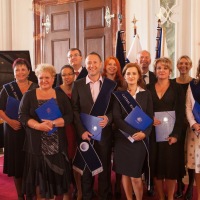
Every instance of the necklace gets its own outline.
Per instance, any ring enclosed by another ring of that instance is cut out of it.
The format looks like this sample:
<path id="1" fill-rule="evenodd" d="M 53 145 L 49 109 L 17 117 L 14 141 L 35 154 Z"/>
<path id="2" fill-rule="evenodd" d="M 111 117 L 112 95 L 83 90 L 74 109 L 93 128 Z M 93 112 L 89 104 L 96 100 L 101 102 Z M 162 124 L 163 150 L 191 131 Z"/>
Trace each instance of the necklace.
<path id="1" fill-rule="evenodd" d="M 127 90 L 133 97 L 135 95 L 137 88 L 133 88 L 133 89 L 128 88 Z"/>

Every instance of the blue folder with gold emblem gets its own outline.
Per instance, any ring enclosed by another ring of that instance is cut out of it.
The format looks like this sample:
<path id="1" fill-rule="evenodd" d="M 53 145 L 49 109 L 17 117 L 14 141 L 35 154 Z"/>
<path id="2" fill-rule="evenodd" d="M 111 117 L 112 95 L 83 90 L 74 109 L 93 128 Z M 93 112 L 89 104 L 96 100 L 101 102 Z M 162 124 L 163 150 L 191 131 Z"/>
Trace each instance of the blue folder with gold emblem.
<path id="1" fill-rule="evenodd" d="M 8 117 L 12 119 L 18 120 L 18 112 L 20 101 L 13 97 L 9 96 L 8 95 L 6 107 L 6 111 L 5 112 Z"/>
<path id="2" fill-rule="evenodd" d="M 90 137 L 95 140 L 99 141 L 101 140 L 101 136 L 102 128 L 103 127 L 99 126 L 99 123 L 102 119 L 98 117 L 93 116 L 85 113 L 81 113 L 80 116 L 81 121 L 86 130 L 92 134 L 94 136 Z"/>
<path id="3" fill-rule="evenodd" d="M 145 130 L 152 124 L 153 120 L 144 112 L 137 106 L 135 106 L 135 107 L 128 115 L 125 119 L 126 122 L 131 126 L 136 129 L 140 131 L 144 131 Z"/>
<path id="4" fill-rule="evenodd" d="M 36 109 L 35 112 L 36 112 L 38 116 L 41 121 L 45 119 L 48 120 L 54 120 L 58 118 L 62 117 L 62 115 L 60 110 L 55 99 L 53 98 L 49 100 Z M 49 135 L 56 131 L 57 129 L 57 127 L 55 127 L 47 133 L 49 134 Z"/>
<path id="5" fill-rule="evenodd" d="M 195 119 L 197 123 L 199 123 L 200 125 L 200 104 L 196 101 L 195 100 L 194 106 L 192 111 Z"/>
<path id="6" fill-rule="evenodd" d="M 175 111 L 166 111 L 162 112 L 155 112 L 154 114 L 156 119 L 160 120 L 162 124 L 155 126 L 156 138 L 156 142 L 163 142 L 168 141 L 167 139 L 172 132 L 174 127 L 176 117 L 175 116 Z"/>

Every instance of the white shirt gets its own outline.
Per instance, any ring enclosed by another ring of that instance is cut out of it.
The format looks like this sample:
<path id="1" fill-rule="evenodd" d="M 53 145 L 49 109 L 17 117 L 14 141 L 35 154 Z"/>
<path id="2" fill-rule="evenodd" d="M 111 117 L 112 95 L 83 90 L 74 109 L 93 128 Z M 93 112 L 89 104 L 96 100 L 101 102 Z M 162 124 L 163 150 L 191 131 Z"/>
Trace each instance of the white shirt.
<path id="1" fill-rule="evenodd" d="M 101 75 L 98 81 L 94 82 L 90 79 L 88 75 L 86 77 L 86 84 L 90 83 L 88 84 L 90 84 L 90 88 L 93 100 L 95 102 L 97 98 L 100 91 L 101 84 L 103 83 L 103 79 Z"/>

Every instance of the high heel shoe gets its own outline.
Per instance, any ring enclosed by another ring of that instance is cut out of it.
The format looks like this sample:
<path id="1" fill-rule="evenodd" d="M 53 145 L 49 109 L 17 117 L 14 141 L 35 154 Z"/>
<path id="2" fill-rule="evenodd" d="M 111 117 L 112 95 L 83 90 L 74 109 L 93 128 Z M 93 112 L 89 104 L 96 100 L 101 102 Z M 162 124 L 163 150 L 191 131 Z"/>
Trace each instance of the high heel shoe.
<path id="1" fill-rule="evenodd" d="M 182 198 L 183 197 L 183 193 L 185 186 L 183 182 L 181 181 L 182 182 L 178 182 L 177 185 L 177 190 L 174 196 L 175 199 Z"/>
<path id="2" fill-rule="evenodd" d="M 191 186 L 189 185 L 185 194 L 185 198 L 183 199 L 188 200 L 192 200 L 193 196 L 193 185 Z"/>
<path id="3" fill-rule="evenodd" d="M 116 199 L 121 199 L 121 185 L 117 184 L 115 184 L 114 190 L 114 194 Z"/>
<path id="4" fill-rule="evenodd" d="M 18 200 L 25 200 L 24 195 L 18 195 Z"/>

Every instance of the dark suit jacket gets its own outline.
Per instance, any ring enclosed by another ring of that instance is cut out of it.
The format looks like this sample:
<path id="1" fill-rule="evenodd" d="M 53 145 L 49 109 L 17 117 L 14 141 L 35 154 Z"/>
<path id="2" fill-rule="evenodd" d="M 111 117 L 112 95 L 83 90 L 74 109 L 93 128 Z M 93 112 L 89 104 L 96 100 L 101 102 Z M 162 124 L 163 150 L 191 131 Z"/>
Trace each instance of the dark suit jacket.
<path id="1" fill-rule="evenodd" d="M 74 121 L 76 132 L 81 139 L 82 134 L 86 131 L 86 130 L 82 124 L 81 120 L 80 119 L 80 115 L 81 111 L 83 113 L 90 114 L 92 108 L 94 103 L 92 97 L 91 93 L 90 86 L 89 84 L 86 84 L 86 78 L 82 78 L 74 82 L 74 84 L 72 92 L 72 103 L 74 114 Z M 103 129 L 102 134 L 102 140 L 106 139 L 106 138 L 110 137 L 111 133 L 105 134 L 106 130 L 110 132 L 111 128 L 110 123 Z M 106 113 L 107 118 L 108 116 L 109 122 L 113 121 L 112 120 L 112 117 L 111 106 L 109 106 L 109 108 Z"/>
<path id="2" fill-rule="evenodd" d="M 78 80 L 87 76 L 88 74 L 88 72 L 86 68 L 84 66 L 81 71 L 76 80 Z"/>
<path id="3" fill-rule="evenodd" d="M 154 83 L 158 80 L 157 79 L 154 73 L 150 71 L 149 72 L 149 83 L 152 84 L 150 83 Z"/>

